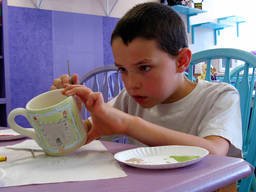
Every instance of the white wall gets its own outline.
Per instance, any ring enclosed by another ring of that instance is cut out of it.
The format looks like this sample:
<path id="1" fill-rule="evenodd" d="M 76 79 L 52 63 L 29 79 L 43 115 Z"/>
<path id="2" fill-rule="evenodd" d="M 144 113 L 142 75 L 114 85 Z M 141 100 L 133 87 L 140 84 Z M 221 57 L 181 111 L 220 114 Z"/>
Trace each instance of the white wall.
<path id="1" fill-rule="evenodd" d="M 159 0 L 12 0 L 8 0 L 8 5 L 11 6 L 27 7 L 32 8 L 36 8 L 37 3 L 35 2 L 39 2 L 41 1 L 41 5 L 40 8 L 42 9 L 53 10 L 71 12 L 81 13 L 88 14 L 99 15 L 103 16 L 107 15 L 107 3 L 108 1 L 109 12 L 113 6 L 114 5 L 115 5 L 110 15 L 108 16 L 115 17 L 121 17 L 131 8 L 135 5 L 139 3 L 148 2 L 159 2 Z"/>

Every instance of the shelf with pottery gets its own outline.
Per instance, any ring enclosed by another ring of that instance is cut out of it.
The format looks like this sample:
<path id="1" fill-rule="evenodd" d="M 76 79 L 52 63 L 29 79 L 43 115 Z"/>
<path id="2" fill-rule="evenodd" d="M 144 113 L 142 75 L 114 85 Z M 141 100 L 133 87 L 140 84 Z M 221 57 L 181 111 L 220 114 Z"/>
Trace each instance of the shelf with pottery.
<path id="1" fill-rule="evenodd" d="M 196 8 L 193 8 L 181 5 L 174 5 L 176 6 L 171 6 L 175 11 L 183 15 L 186 15 L 187 17 L 187 30 L 189 34 L 190 32 L 190 17 L 193 16 L 203 13 L 207 12 L 207 11 Z"/>

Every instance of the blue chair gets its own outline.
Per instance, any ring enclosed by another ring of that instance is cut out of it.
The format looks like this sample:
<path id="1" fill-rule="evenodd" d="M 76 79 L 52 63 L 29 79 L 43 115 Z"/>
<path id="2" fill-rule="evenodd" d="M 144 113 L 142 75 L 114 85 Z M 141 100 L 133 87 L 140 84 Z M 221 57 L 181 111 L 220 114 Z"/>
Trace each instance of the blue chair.
<path id="1" fill-rule="evenodd" d="M 124 86 L 117 68 L 113 65 L 109 65 L 105 66 L 99 67 L 85 74 L 80 80 L 80 84 L 82 84 L 90 88 L 91 88 L 92 91 L 97 92 L 101 92 L 103 96 L 105 102 L 107 102 L 113 98 L 120 93 Z M 127 139 L 126 135 L 121 137 L 118 137 L 112 141 L 122 143 L 127 143 Z M 90 115 L 88 111 L 84 108 L 83 111 L 83 116 L 87 119 Z"/>
<path id="2" fill-rule="evenodd" d="M 231 71 L 230 76 L 231 81 L 233 82 L 235 87 L 237 87 L 238 83 L 242 80 L 241 77 L 244 72 L 244 64 L 239 66 L 238 66 Z M 253 148 L 250 152 L 247 148 L 247 153 L 249 153 L 250 155 L 250 157 L 249 156 L 245 154 L 245 155 L 249 157 L 247 158 L 251 158 L 247 160 L 249 161 L 253 161 L 252 165 L 253 165 L 255 169 L 256 165 L 256 157 L 251 154 L 256 153 L 255 152 Z M 251 191 L 256 192 L 256 180 L 255 173 L 252 177 L 251 186 Z M 249 140 L 250 142 L 254 142 L 256 141 L 252 141 L 253 133 L 254 130 L 252 129 L 250 130 L 249 128 L 249 133 L 246 135 L 250 136 L 246 139 Z M 251 70 L 251 71 L 248 76 L 250 80 L 253 78 L 254 78 L 253 72 L 254 68 L 252 67 L 248 69 Z M 251 120 L 251 118 L 255 117 L 255 115 L 252 115 L 256 112 L 253 112 L 253 107 L 250 112 L 249 123 Z M 254 100 L 255 94 L 255 86 L 254 84 L 253 96 L 253 100 Z M 256 125 L 253 119 L 251 125 L 252 126 Z M 250 144 L 253 146 L 255 146 L 255 144 Z M 250 179 L 249 177 L 248 179 Z M 247 182 L 249 182 L 248 180 Z"/>
<path id="3" fill-rule="evenodd" d="M 191 64 L 190 64 L 188 72 L 188 78 L 192 81 L 194 77 L 195 65 L 202 62 L 206 63 L 206 67 L 207 65 L 205 80 L 211 81 L 211 68 L 214 62 L 216 63 L 216 61 L 221 62 L 225 66 L 225 70 L 223 76 L 220 81 L 233 84 L 238 90 L 240 95 L 240 103 L 242 119 L 243 141 L 243 158 L 250 163 L 255 167 L 256 163 L 256 138 L 252 138 L 255 132 L 256 126 L 256 113 L 255 102 L 253 102 L 254 94 L 253 96 L 254 90 L 255 73 L 256 61 L 256 56 L 248 52 L 242 50 L 229 48 L 218 48 L 216 49 L 211 49 L 195 53 L 192 56 Z M 254 187 L 255 185 L 255 175 L 241 180 L 239 187 L 239 192 L 245 192 L 250 191 L 251 187 L 255 191 Z M 231 71 L 231 64 L 236 60 L 242 61 L 243 65 Z M 231 79 L 235 77 L 237 77 L 233 83 Z"/>

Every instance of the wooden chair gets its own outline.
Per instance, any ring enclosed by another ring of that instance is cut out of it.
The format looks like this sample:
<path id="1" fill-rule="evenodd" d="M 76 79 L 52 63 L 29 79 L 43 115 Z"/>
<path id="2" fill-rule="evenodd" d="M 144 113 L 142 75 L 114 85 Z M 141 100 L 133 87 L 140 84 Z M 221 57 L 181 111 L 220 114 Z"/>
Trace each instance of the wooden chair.
<path id="1" fill-rule="evenodd" d="M 219 48 L 215 49 L 211 49 L 195 53 L 192 55 L 192 59 L 187 73 L 190 80 L 194 79 L 195 65 L 199 63 L 205 63 L 207 67 L 206 72 L 205 80 L 211 81 L 211 69 L 214 63 L 216 64 L 216 61 L 221 62 L 225 68 L 223 76 L 219 81 L 233 84 L 238 90 L 240 95 L 240 103 L 242 119 L 243 141 L 243 148 L 242 150 L 244 159 L 250 163 L 255 167 L 256 163 L 256 139 L 254 135 L 256 127 L 256 102 L 253 102 L 254 94 L 253 96 L 254 90 L 255 73 L 256 61 L 256 56 L 248 52 L 242 50 L 229 48 Z M 239 192 L 246 192 L 250 190 L 252 181 L 253 176 L 247 178 L 242 180 L 239 186 Z M 231 64 L 237 60 L 242 62 L 244 64 L 231 72 Z M 238 78 L 233 82 L 230 80 L 236 76 Z"/>
<path id="2" fill-rule="evenodd" d="M 103 96 L 105 102 L 107 102 L 119 94 L 119 93 L 123 88 L 124 87 L 119 72 L 118 74 L 118 69 L 113 65 L 106 65 L 108 66 L 99 67 L 89 72 L 83 76 L 80 80 L 80 84 L 86 85 L 86 86 L 90 88 L 95 92 L 101 92 Z M 124 136 L 123 137 L 119 137 L 113 140 L 114 142 L 123 143 L 127 143 L 127 138 L 128 137 Z M 87 119 L 90 115 L 88 111 L 84 108 L 83 111 L 83 116 Z"/>

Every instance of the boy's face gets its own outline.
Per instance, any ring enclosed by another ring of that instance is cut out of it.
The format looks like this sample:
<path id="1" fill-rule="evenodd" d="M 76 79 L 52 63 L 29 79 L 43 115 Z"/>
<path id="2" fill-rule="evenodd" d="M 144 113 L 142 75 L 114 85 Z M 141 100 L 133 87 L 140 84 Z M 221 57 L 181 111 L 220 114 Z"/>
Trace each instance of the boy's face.
<path id="1" fill-rule="evenodd" d="M 116 38 L 112 43 L 112 49 L 115 61 L 115 65 L 119 68 L 124 84 L 129 95 L 133 97 L 135 101 L 139 103 L 143 107 L 148 108 L 152 107 L 157 104 L 164 103 L 169 103 L 178 99 L 179 95 L 179 90 L 181 79 L 183 79 L 183 74 L 176 72 L 176 57 L 171 56 L 165 52 L 158 48 L 157 43 L 153 40 L 148 40 L 141 38 L 137 38 L 127 45 L 124 44 L 121 38 Z"/>

